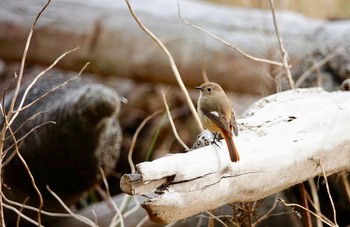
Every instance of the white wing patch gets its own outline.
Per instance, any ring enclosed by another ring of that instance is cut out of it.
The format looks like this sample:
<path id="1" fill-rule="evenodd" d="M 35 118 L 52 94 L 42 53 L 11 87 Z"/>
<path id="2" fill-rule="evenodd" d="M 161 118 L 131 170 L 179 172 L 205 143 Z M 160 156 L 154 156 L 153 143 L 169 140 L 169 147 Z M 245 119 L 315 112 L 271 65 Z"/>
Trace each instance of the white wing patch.
<path id="1" fill-rule="evenodd" d="M 218 112 L 216 111 L 211 111 L 210 114 L 215 115 L 217 117 L 219 117 L 220 116 Z"/>

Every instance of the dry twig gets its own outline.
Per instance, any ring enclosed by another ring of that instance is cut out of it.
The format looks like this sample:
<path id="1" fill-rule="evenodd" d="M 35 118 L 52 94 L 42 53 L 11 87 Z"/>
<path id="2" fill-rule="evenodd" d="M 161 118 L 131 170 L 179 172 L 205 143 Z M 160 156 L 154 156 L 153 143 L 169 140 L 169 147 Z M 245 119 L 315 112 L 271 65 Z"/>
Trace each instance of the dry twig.
<path id="1" fill-rule="evenodd" d="M 283 66 L 283 63 L 274 61 L 272 60 L 264 59 L 255 57 L 246 53 L 242 50 L 225 40 L 216 35 L 201 27 L 197 25 L 193 24 L 182 17 L 180 8 L 180 4 L 178 0 L 177 2 L 178 6 L 178 15 L 181 20 L 186 24 L 204 33 L 214 39 L 222 43 L 228 47 L 236 51 L 241 54 L 245 57 L 251 60 L 262 63 L 270 64 L 272 65 Z"/>
<path id="2" fill-rule="evenodd" d="M 290 66 L 288 62 L 288 54 L 284 46 L 283 41 L 280 35 L 277 23 L 277 21 L 274 8 L 274 1 L 272 0 L 270 0 L 270 6 L 273 18 L 273 20 L 275 31 L 278 41 L 282 57 L 283 68 L 285 72 L 291 89 L 294 89 L 294 83 L 290 70 Z"/>
<path id="3" fill-rule="evenodd" d="M 156 111 L 144 119 L 139 126 L 135 132 L 132 139 L 128 154 L 128 161 L 131 168 L 131 173 L 134 173 L 135 171 L 135 166 L 132 159 L 133 152 L 138 135 L 146 123 L 162 111 L 158 110 Z"/>
<path id="4" fill-rule="evenodd" d="M 326 174 L 321 162 L 321 160 L 313 158 L 316 162 L 319 167 L 320 165 L 320 167 L 322 171 L 323 176 L 325 180 L 327 192 L 328 193 L 328 197 L 329 197 L 333 212 L 334 218 L 334 222 L 336 226 L 338 226 L 337 221 L 336 215 L 336 211 L 334 203 L 331 195 L 328 182 Z"/>
<path id="5" fill-rule="evenodd" d="M 5 110 L 3 106 L 2 106 L 2 110 L 1 110 L 4 120 L 5 124 L 1 130 L 0 147 L 0 155 L 1 159 L 0 164 L 0 172 L 2 172 L 2 167 L 3 169 L 2 163 L 4 140 L 6 132 L 11 125 L 12 124 L 8 124 L 11 118 L 17 97 L 19 93 L 21 82 L 23 75 L 24 68 L 25 62 L 32 36 L 33 35 L 35 26 L 42 13 L 43 13 L 48 6 L 52 0 L 48 0 L 48 1 L 45 5 L 37 15 L 32 25 L 29 33 L 27 39 L 22 58 L 19 75 L 17 76 L 16 74 L 17 82 L 13 98 L 11 102 L 10 107 L 7 114 L 5 114 Z M 0 197 L 0 212 L 1 226 L 5 226 L 4 216 L 3 209 L 3 204 L 2 197 Z M 42 203 L 42 197 L 39 190 L 38 191 L 36 185 L 33 185 L 36 190 L 38 193 L 40 199 L 40 203 L 39 207 L 41 208 L 43 204 Z M 40 210 L 39 208 L 38 217 L 38 225 L 41 225 L 41 221 Z M 0 180 L 0 191 L 2 194 L 2 180 Z M 13 134 L 12 130 L 10 130 L 12 135 Z M 2 101 L 2 105 L 5 103 L 3 102 Z M 30 172 L 29 175 L 31 175 Z"/>
<path id="6" fill-rule="evenodd" d="M 311 67 L 302 74 L 295 83 L 295 87 L 298 88 L 301 86 L 301 85 L 309 75 L 313 72 L 318 69 L 325 64 L 330 60 L 336 56 L 340 51 L 344 49 L 345 45 L 346 44 L 344 44 L 340 46 L 333 51 L 322 59 L 321 61 L 314 63 L 312 67 Z"/>
<path id="7" fill-rule="evenodd" d="M 166 99 L 165 94 L 162 90 L 162 94 L 163 100 L 166 110 L 168 117 L 170 123 L 174 134 L 179 143 L 186 149 L 184 150 L 189 150 L 189 148 L 183 141 L 180 137 L 177 132 L 176 127 L 173 121 L 168 105 Z"/>
<path id="8" fill-rule="evenodd" d="M 97 227 L 97 224 L 93 222 L 89 219 L 81 215 L 73 213 L 69 208 L 61 199 L 58 195 L 51 190 L 49 186 L 46 186 L 47 189 L 55 198 L 69 214 L 76 219 L 88 225 L 93 227 Z"/>
<path id="9" fill-rule="evenodd" d="M 323 218 L 312 211 L 298 204 L 292 203 L 287 203 L 281 198 L 279 198 L 279 201 L 283 203 L 285 206 L 290 207 L 297 207 L 303 210 L 305 210 L 313 215 L 317 218 L 321 220 L 323 220 L 321 221 L 329 226 L 334 226 L 334 224 L 330 222 L 329 222 Z"/>
<path id="10" fill-rule="evenodd" d="M 322 216 L 321 210 L 320 207 L 319 197 L 317 192 L 317 188 L 315 183 L 313 179 L 309 179 L 308 182 L 310 187 L 312 199 L 312 203 L 311 204 L 313 205 L 317 215 Z M 322 227 L 322 221 L 320 219 L 316 219 L 316 223 L 317 227 Z"/>
<path id="11" fill-rule="evenodd" d="M 156 43 L 162 50 L 167 56 L 173 72 L 180 87 L 185 96 L 188 105 L 197 123 L 199 129 L 202 131 L 204 130 L 200 120 L 197 113 L 196 109 L 193 104 L 191 99 L 185 86 L 183 82 L 174 60 L 170 52 L 160 40 L 146 27 L 143 24 L 140 20 L 136 15 L 131 6 L 129 0 L 125 0 L 128 6 L 130 12 L 135 20 L 142 30 L 148 34 Z"/>

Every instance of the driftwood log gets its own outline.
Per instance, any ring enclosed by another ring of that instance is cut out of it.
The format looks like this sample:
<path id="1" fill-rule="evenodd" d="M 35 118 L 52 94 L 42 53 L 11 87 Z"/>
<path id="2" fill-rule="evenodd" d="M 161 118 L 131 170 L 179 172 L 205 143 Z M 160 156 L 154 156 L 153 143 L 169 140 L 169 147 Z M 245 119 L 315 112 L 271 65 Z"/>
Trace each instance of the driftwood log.
<path id="1" fill-rule="evenodd" d="M 77 203 L 83 194 L 89 190 L 101 180 L 100 166 L 106 174 L 113 170 L 119 157 L 121 137 L 121 132 L 117 118 L 120 106 L 120 99 L 115 91 L 99 84 L 90 84 L 69 74 L 51 73 L 40 78 L 30 90 L 24 102 L 24 106 L 38 99 L 34 104 L 19 113 L 11 126 L 15 134 L 21 155 L 29 166 L 38 187 L 42 194 L 44 203 L 43 210 L 55 212 L 63 211 L 63 207 L 58 202 L 46 189 L 47 184 L 68 206 Z M 26 169 L 16 154 L 13 146 L 14 142 L 8 131 L 4 146 L 3 170 L 2 175 L 3 192 L 7 198 L 17 202 L 37 207 L 39 203 L 38 195 L 34 189 Z M 8 224 L 16 223 L 17 214 L 5 209 L 5 219 Z M 6 94 L 4 108 L 7 112 L 13 97 L 13 93 Z M 28 85 L 21 88 L 16 104 L 18 106 Z M 29 212 L 25 208 L 22 212 L 36 220 L 36 212 Z M 0 116 L 0 128 L 4 127 L 4 117 Z M 50 218 L 43 215 L 43 224 L 47 223 Z M 58 89 L 51 91 L 69 80 L 71 81 Z"/>
<path id="2" fill-rule="evenodd" d="M 70 70 L 80 70 L 87 60 L 93 62 L 88 69 L 97 74 L 131 78 L 137 80 L 176 84 L 175 80 L 167 59 L 164 54 L 144 32 L 139 28 L 129 12 L 124 1 L 104 0 L 99 1 L 63 0 L 54 0 L 40 18 L 31 45 L 27 59 L 31 63 L 50 64 L 64 51 L 80 46 L 80 51 L 66 57 L 57 65 Z M 279 67 L 252 61 L 203 33 L 185 24 L 179 19 L 176 1 L 167 2 L 160 0 L 155 0 L 150 3 L 145 1 L 133 1 L 132 6 L 142 22 L 162 40 L 169 49 L 175 60 L 186 85 L 194 86 L 202 83 L 202 69 L 204 64 L 210 80 L 218 82 L 228 90 L 265 95 L 273 93 L 276 86 L 272 78 L 279 73 Z M 298 77 L 311 67 L 319 68 L 323 83 L 329 90 L 334 89 L 334 85 L 349 77 L 349 46 L 342 46 L 350 36 L 350 21 L 329 21 L 306 18 L 299 14 L 288 12 L 278 12 L 277 17 L 279 29 L 286 48 L 295 77 Z M 180 1 L 180 7 L 183 18 L 194 24 L 199 25 L 253 56 L 280 61 L 280 54 L 270 11 L 236 8 L 199 1 Z M 0 4 L 0 58 L 7 60 L 19 60 L 22 56 L 24 46 L 31 24 L 45 2 L 41 1 L 34 1 L 29 4 L 24 0 L 3 0 Z M 316 70 L 311 70 L 307 78 L 316 81 Z M 321 65 L 317 63 L 330 54 L 333 55 Z"/>
<path id="3" fill-rule="evenodd" d="M 151 220 L 161 223 L 167 223 L 189 217 L 203 211 L 213 209 L 232 202 L 254 201 L 283 190 L 318 175 L 327 175 L 340 171 L 350 169 L 350 139 L 348 135 L 350 128 L 350 92 L 326 92 L 317 88 L 293 90 L 276 94 L 260 100 L 247 111 L 238 121 L 240 128 L 239 136 L 234 138 L 242 160 L 236 163 L 231 163 L 225 143 L 203 147 L 186 153 L 170 155 L 148 162 L 139 163 L 136 167 L 136 173 L 124 175 L 121 181 L 121 187 L 124 192 L 133 195 L 145 195 L 147 199 L 142 203 L 142 207 L 146 210 Z"/>

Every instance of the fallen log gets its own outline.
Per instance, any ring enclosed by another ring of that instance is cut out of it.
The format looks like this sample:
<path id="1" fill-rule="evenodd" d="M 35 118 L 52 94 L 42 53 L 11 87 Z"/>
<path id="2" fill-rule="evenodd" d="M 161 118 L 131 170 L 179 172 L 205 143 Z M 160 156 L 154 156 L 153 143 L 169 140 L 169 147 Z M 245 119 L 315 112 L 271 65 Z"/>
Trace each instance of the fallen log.
<path id="1" fill-rule="evenodd" d="M 57 65 L 66 69 L 79 71 L 87 61 L 91 61 L 91 67 L 86 68 L 96 74 L 117 76 L 142 81 L 173 84 L 177 83 L 167 59 L 158 46 L 139 28 L 128 10 L 125 1 L 103 0 L 99 1 L 63 0 L 54 0 L 49 6 L 38 21 L 26 61 L 32 64 L 50 64 L 65 51 L 80 46 L 81 50 L 64 58 Z M 193 86 L 203 83 L 202 68 L 206 70 L 209 79 L 223 85 L 225 89 L 246 93 L 252 93 L 265 96 L 274 92 L 276 85 L 272 78 L 280 72 L 279 67 L 252 61 L 203 33 L 185 24 L 179 19 L 176 1 L 168 2 L 155 0 L 151 3 L 143 1 L 133 1 L 132 6 L 141 21 L 162 40 L 173 56 L 186 86 Z M 350 33 L 349 21 L 330 21 L 310 19 L 292 12 L 278 12 L 277 17 L 279 29 L 292 65 L 295 76 L 299 76 L 315 63 L 321 74 L 325 71 L 343 79 L 349 77 L 349 47 L 343 49 L 323 64 L 324 68 L 316 64 L 347 41 Z M 271 11 L 237 8 L 219 5 L 201 1 L 179 1 L 182 17 L 195 25 L 199 25 L 234 45 L 252 56 L 280 61 L 280 54 L 274 29 Z M 0 57 L 7 61 L 19 61 L 22 57 L 24 45 L 32 22 L 46 2 L 36 1 L 29 4 L 24 0 L 4 0 L 0 5 Z M 340 83 L 335 79 L 332 84 Z"/>
<path id="2" fill-rule="evenodd" d="M 121 180 L 121 188 L 126 193 L 134 195 L 144 195 L 147 199 L 142 203 L 142 207 L 146 210 L 151 220 L 161 223 L 167 223 L 189 217 L 203 211 L 213 209 L 232 202 L 243 202 L 261 199 L 318 175 L 323 174 L 328 175 L 345 170 L 350 169 L 350 139 L 348 135 L 350 128 L 350 92 L 327 92 L 313 87 L 312 89 L 298 89 L 276 94 L 260 100 L 247 111 L 238 121 L 241 130 L 235 141 L 242 160 L 236 163 L 231 163 L 225 143 L 203 147 L 186 153 L 169 155 L 150 162 L 139 163 L 136 167 L 137 171 L 132 174 L 125 174 Z"/>

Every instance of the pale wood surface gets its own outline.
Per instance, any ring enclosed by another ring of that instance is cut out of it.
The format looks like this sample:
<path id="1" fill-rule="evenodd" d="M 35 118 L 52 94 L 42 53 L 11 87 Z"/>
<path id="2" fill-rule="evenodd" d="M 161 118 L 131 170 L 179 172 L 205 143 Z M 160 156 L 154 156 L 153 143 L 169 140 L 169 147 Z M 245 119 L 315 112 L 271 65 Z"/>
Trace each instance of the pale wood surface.
<path id="1" fill-rule="evenodd" d="M 283 190 L 322 173 L 322 167 L 327 175 L 344 170 L 350 169 L 350 139 L 348 135 L 350 128 L 350 92 L 328 92 L 316 89 L 302 89 L 276 94 L 260 100 L 243 115 L 238 121 L 241 130 L 239 136 L 235 140 L 242 160 L 235 164 L 230 162 L 227 148 L 224 142 L 220 149 L 215 145 L 207 146 L 187 153 L 170 155 L 150 162 L 141 163 L 137 165 L 137 172 L 144 185 L 153 184 L 157 186 L 151 194 L 149 187 L 143 191 L 144 186 L 138 181 L 136 186 L 135 194 L 145 194 L 150 197 L 142 205 L 146 210 L 153 221 L 166 223 L 192 216 L 202 211 L 213 209 L 231 202 L 254 201 Z M 167 181 L 162 187 L 158 187 L 161 181 Z"/>

